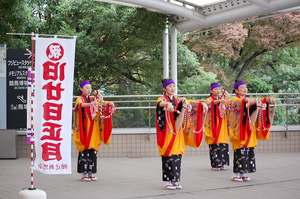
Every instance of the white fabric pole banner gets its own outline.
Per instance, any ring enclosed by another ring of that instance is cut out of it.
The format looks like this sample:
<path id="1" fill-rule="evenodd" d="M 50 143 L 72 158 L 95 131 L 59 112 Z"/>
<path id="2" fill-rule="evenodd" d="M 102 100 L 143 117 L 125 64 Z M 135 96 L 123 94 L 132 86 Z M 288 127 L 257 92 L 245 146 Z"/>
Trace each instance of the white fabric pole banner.
<path id="1" fill-rule="evenodd" d="M 36 156 L 34 164 L 34 169 L 46 174 L 71 174 L 71 154 L 72 116 L 73 80 L 74 70 L 75 50 L 76 38 L 68 39 L 56 38 L 43 38 L 35 37 L 36 42 L 35 57 L 35 92 L 33 106 L 33 121 L 35 148 Z"/>

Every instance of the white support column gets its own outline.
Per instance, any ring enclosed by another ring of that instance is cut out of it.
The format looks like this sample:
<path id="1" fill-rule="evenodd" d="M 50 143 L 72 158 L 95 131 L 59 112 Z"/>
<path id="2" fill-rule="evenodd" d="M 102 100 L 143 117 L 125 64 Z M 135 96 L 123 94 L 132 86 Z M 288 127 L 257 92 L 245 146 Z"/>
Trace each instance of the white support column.
<path id="1" fill-rule="evenodd" d="M 169 78 L 169 38 L 168 33 L 169 35 L 168 26 L 168 18 L 166 21 L 165 31 L 164 29 L 163 36 L 163 79 L 165 79 Z"/>
<path id="2" fill-rule="evenodd" d="M 178 86 L 177 75 L 177 30 L 175 26 L 173 25 L 172 24 L 171 37 L 171 78 L 175 81 L 176 85 L 176 93 L 175 93 L 177 96 L 178 89 L 177 84 Z"/>

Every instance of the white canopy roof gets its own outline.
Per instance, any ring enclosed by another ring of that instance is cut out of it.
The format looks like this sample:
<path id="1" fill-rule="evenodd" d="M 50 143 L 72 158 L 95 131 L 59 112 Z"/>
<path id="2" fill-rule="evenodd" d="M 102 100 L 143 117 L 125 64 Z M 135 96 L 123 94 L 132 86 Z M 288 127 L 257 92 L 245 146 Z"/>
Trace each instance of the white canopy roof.
<path id="1" fill-rule="evenodd" d="M 97 1 L 120 4 L 123 5 L 137 7 L 143 7 L 155 12 L 167 14 L 173 16 L 174 24 L 178 31 L 184 33 L 199 29 L 208 28 L 214 26 L 245 19 L 251 17 L 268 14 L 275 14 L 289 12 L 300 11 L 300 0 L 95 0 Z"/>

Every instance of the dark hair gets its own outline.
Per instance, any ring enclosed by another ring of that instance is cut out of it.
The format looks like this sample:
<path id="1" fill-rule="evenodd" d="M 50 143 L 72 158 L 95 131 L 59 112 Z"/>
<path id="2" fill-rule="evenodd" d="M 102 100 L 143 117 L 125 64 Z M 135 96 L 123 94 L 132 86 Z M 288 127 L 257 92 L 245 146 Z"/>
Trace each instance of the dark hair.
<path id="1" fill-rule="evenodd" d="M 161 83 L 163 84 L 167 81 L 172 79 L 162 79 Z"/>
<path id="2" fill-rule="evenodd" d="M 220 84 L 217 82 L 213 83 L 212 82 L 210 86 L 211 86 L 215 84 Z"/>

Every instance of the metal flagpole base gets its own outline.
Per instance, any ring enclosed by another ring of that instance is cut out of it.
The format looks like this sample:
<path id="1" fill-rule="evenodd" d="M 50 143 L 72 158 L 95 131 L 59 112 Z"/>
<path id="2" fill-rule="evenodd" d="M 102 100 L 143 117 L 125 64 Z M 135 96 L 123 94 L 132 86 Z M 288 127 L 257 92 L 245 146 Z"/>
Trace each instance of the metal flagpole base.
<path id="1" fill-rule="evenodd" d="M 34 188 L 27 188 L 23 189 L 23 190 L 19 192 L 19 199 L 47 199 L 46 192 L 45 192 L 42 190 L 41 190 Z"/>

